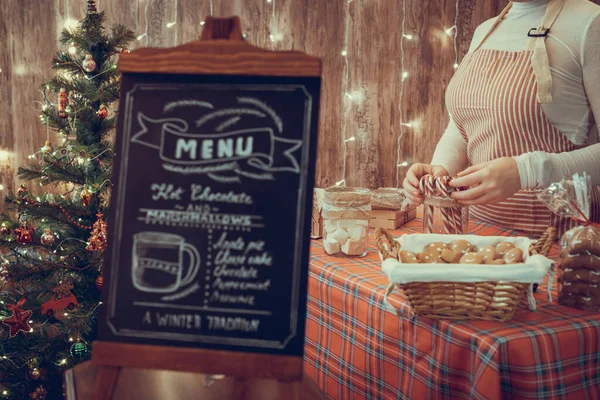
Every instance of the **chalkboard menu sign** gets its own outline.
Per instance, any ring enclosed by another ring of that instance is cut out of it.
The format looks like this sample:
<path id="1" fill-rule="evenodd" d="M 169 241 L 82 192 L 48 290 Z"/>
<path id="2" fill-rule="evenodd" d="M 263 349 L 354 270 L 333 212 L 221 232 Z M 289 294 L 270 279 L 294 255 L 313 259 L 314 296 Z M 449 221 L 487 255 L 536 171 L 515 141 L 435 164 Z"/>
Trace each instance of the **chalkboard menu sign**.
<path id="1" fill-rule="evenodd" d="M 302 357 L 304 341 L 309 239 L 319 103 L 320 75 L 280 73 L 268 77 L 259 63 L 274 65 L 278 58 L 270 52 L 248 53 L 259 68 L 245 73 L 206 73 L 211 68 L 199 65 L 183 73 L 155 64 L 156 71 L 123 70 L 108 240 L 109 244 L 104 263 L 105 284 L 102 295 L 106 305 L 101 315 L 99 338 L 101 342 L 293 356 Z M 130 66 L 143 62 L 145 69 L 166 50 L 148 49 L 131 52 Z M 209 61 L 211 54 L 194 56 Z M 241 41 L 238 48 L 251 48 Z"/>

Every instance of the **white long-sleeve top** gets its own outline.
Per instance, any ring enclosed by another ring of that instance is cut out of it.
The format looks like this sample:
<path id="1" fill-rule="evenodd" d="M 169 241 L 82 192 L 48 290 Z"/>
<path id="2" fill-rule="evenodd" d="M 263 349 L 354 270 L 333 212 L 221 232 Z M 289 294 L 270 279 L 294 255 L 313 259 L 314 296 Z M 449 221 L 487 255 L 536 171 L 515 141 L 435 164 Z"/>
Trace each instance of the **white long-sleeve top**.
<path id="1" fill-rule="evenodd" d="M 537 151 L 514 157 L 518 165 L 522 189 L 542 188 L 565 177 L 570 177 L 576 172 L 586 171 L 591 174 L 594 185 L 600 185 L 600 146 L 598 136 L 600 121 L 600 7 L 586 0 L 567 0 L 563 9 L 551 29 L 546 44 L 553 81 L 553 103 L 540 105 L 548 120 L 575 144 L 590 146 L 578 150 L 556 154 Z M 515 2 L 503 20 L 483 43 L 481 48 L 511 51 L 524 51 L 528 42 L 527 31 L 540 25 L 544 16 L 548 0 L 531 0 L 524 2 Z M 443 166 L 453 176 L 468 166 L 467 145 L 450 115 L 450 122 L 436 148 L 431 164 Z M 478 26 L 471 43 L 470 52 L 482 41 L 495 19 L 491 19 Z"/>

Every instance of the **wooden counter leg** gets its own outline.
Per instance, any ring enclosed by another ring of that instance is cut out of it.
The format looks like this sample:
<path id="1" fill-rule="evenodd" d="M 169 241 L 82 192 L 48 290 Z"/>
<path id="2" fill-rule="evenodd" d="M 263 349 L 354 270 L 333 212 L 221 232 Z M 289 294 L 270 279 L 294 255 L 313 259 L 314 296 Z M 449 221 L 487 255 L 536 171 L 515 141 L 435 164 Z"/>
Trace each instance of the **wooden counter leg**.
<path id="1" fill-rule="evenodd" d="M 95 391 L 95 400 L 111 400 L 116 387 L 121 368 L 117 367 L 102 366 L 99 370 L 96 380 Z"/>

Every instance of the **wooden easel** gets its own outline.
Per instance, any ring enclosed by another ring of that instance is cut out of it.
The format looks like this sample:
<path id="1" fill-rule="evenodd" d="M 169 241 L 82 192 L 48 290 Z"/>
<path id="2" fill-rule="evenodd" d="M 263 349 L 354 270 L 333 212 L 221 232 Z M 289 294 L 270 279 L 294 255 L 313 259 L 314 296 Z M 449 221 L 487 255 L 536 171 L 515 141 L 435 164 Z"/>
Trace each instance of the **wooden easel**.
<path id="1" fill-rule="evenodd" d="M 321 60 L 298 52 L 273 52 L 252 46 L 244 42 L 239 17 L 227 18 L 207 18 L 200 40 L 177 47 L 168 49 L 143 48 L 121 56 L 119 63 L 119 71 L 126 73 L 182 74 L 268 76 L 297 77 L 321 77 Z M 238 378 L 261 378 L 294 381 L 300 381 L 303 377 L 303 358 L 299 356 L 285 356 L 265 354 L 151 345 L 143 345 L 102 341 L 95 341 L 93 345 L 92 363 L 99 367 L 96 375 L 95 400 L 111 400 L 122 368 L 154 369 L 228 375 Z"/>

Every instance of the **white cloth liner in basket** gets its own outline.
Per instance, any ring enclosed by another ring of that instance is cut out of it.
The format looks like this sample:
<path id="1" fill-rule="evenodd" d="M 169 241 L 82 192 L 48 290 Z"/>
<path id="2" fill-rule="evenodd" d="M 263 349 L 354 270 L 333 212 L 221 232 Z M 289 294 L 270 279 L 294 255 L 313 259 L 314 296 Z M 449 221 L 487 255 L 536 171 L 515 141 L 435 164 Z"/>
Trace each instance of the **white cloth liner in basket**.
<path id="1" fill-rule="evenodd" d="M 548 301 L 552 302 L 551 291 L 556 270 L 554 261 L 540 255 L 530 255 L 531 239 L 524 237 L 425 234 L 406 234 L 395 240 L 400 244 L 402 250 L 410 251 L 416 253 L 422 252 L 426 245 L 433 242 L 449 243 L 458 239 L 463 239 L 478 247 L 489 245 L 494 246 L 503 241 L 510 242 L 523 251 L 524 257 L 524 263 L 503 265 L 443 264 L 406 264 L 393 258 L 383 259 L 383 255 L 379 253 L 382 264 L 382 269 L 391 283 L 384 298 L 387 309 L 397 315 L 396 309 L 389 302 L 389 296 L 396 284 L 404 284 L 412 282 L 475 282 L 490 281 L 530 283 L 527 296 L 529 309 L 535 312 L 536 304 L 533 294 L 533 283 L 539 283 L 543 281 L 545 275 L 549 272 L 547 289 Z"/>

